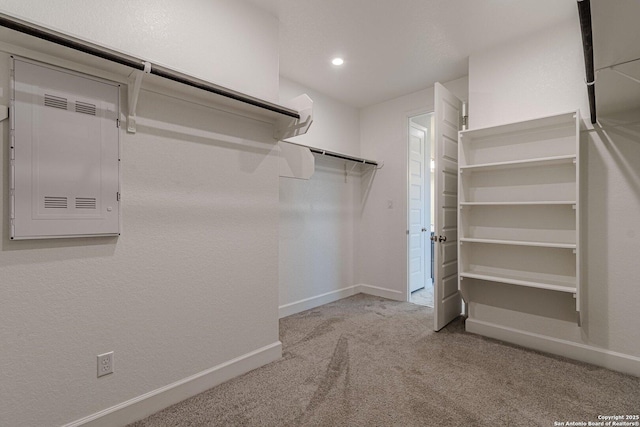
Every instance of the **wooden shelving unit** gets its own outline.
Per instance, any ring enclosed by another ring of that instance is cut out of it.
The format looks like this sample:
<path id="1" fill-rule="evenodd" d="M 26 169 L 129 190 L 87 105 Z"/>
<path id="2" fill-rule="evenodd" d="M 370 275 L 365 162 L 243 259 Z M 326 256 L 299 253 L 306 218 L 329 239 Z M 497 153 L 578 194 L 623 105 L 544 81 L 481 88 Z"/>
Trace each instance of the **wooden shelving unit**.
<path id="1" fill-rule="evenodd" d="M 579 138 L 580 124 L 578 110 L 568 113 L 494 127 L 462 131 L 459 135 L 459 204 L 458 227 L 460 235 L 458 239 L 460 290 L 465 279 L 514 285 L 573 294 L 576 299 L 576 312 L 580 306 L 580 246 L 579 242 L 580 208 Z"/>

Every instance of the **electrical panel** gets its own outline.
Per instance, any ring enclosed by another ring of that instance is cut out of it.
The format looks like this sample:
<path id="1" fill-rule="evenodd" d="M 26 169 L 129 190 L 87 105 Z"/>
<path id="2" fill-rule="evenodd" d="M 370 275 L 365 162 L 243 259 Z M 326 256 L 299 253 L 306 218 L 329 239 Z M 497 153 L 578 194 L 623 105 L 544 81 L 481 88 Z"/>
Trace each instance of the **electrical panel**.
<path id="1" fill-rule="evenodd" d="M 10 239 L 31 239 L 118 235 L 120 230 L 119 133 L 119 84 L 26 59 L 14 57 L 12 61 L 12 92 L 10 160 Z"/>

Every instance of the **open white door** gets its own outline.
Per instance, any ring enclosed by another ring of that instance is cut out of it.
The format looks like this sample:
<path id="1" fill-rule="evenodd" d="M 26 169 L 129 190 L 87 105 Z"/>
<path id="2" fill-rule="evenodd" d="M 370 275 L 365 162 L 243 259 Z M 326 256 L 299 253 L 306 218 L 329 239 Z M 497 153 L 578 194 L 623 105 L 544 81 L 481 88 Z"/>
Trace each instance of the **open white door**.
<path id="1" fill-rule="evenodd" d="M 461 314 L 461 297 L 458 289 L 457 216 L 458 172 L 458 132 L 461 122 L 462 102 L 444 87 L 440 83 L 435 83 L 435 175 L 435 199 L 434 264 L 434 330 L 438 331 Z"/>

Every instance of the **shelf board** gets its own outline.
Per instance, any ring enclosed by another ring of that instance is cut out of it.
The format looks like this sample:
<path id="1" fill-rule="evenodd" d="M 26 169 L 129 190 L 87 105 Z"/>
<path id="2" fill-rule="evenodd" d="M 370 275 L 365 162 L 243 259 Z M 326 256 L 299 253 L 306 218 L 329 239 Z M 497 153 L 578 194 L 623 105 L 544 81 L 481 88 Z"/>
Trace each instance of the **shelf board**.
<path id="1" fill-rule="evenodd" d="M 566 243 L 539 242 L 533 241 L 525 241 L 509 240 L 493 239 L 471 238 L 461 238 L 459 242 L 482 243 L 508 245 L 526 246 L 535 247 L 557 248 L 576 249 L 576 244 Z"/>
<path id="2" fill-rule="evenodd" d="M 464 138 L 482 138 L 513 134 L 532 132 L 551 128 L 576 126 L 576 117 L 579 117 L 579 111 L 571 111 L 564 113 L 541 117 L 513 123 L 466 130 L 460 132 L 460 136 Z"/>
<path id="3" fill-rule="evenodd" d="M 460 206 L 516 206 L 539 205 L 574 205 L 578 202 L 574 201 L 525 201 L 499 202 L 459 202 Z"/>
<path id="4" fill-rule="evenodd" d="M 33 53 L 51 55 L 59 59 L 67 60 L 99 70 L 101 75 L 105 71 L 104 76 L 96 74 L 107 79 L 125 83 L 132 70 L 143 70 L 143 59 L 131 55 L 122 51 L 105 46 L 19 18 L 0 13 L 0 38 L 3 42 L 11 44 L 11 52 L 21 56 L 33 57 Z M 163 90 L 196 97 L 232 113 L 247 114 L 260 120 L 273 123 L 283 118 L 300 119 L 300 111 L 217 84 L 154 62 L 149 73 L 145 73 L 145 82 Z M 23 53 L 24 48 L 28 51 Z"/>
<path id="5" fill-rule="evenodd" d="M 460 278 L 470 278 L 503 283 L 548 290 L 571 293 L 576 293 L 577 289 L 576 288 L 575 279 L 571 280 L 549 280 L 542 282 L 534 281 L 528 278 L 520 277 L 515 275 L 497 274 L 495 273 L 491 274 L 475 272 L 460 272 Z"/>
<path id="6" fill-rule="evenodd" d="M 574 154 L 568 155 L 548 157 L 509 161 L 461 166 L 460 167 L 460 172 L 467 171 L 488 171 L 505 169 L 516 168 L 542 166 L 548 166 L 575 163 L 576 157 Z"/>

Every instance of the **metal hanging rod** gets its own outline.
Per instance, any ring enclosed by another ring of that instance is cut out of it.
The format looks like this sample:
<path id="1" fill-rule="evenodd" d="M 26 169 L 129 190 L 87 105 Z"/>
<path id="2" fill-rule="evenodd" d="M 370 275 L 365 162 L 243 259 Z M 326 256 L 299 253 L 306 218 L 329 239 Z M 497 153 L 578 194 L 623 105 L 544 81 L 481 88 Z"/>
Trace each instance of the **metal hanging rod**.
<path id="1" fill-rule="evenodd" d="M 321 149 L 316 148 L 303 144 L 286 140 L 281 141 L 281 142 L 302 147 L 307 148 L 313 153 L 332 157 L 355 162 L 357 163 L 378 166 L 379 164 L 377 161 L 369 160 L 339 153 Z"/>
<path id="2" fill-rule="evenodd" d="M 324 150 L 308 147 L 312 153 L 314 153 L 332 157 L 350 161 L 363 164 L 378 166 L 378 162 L 350 156 L 342 154 Z"/>
<path id="3" fill-rule="evenodd" d="M 591 15 L 590 0 L 577 0 L 578 11 L 582 36 L 586 75 L 586 81 L 589 101 L 591 122 L 595 124 L 597 120 L 596 111 L 595 86 L 595 76 L 593 50 L 592 23 Z"/>
<path id="4" fill-rule="evenodd" d="M 138 70 L 144 70 L 144 60 L 135 58 L 88 43 L 84 41 L 39 27 L 25 21 L 0 13 L 0 26 L 54 43 L 63 46 Z M 247 104 L 297 119 L 301 116 L 295 111 L 233 91 L 191 77 L 185 74 L 177 72 L 152 64 L 150 73 L 157 76 L 228 98 Z"/>

